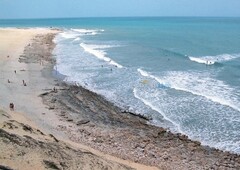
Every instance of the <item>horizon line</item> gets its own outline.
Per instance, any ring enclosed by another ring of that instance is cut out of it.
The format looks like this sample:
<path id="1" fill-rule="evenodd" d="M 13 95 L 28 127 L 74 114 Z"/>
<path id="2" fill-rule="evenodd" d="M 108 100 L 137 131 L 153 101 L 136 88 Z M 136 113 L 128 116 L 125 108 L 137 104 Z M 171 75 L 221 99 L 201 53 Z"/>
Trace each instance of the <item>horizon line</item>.
<path id="1" fill-rule="evenodd" d="M 29 20 L 34 19 L 38 20 L 49 19 L 81 19 L 98 18 L 240 18 L 240 16 L 99 16 L 101 17 L 97 16 L 92 16 L 88 17 L 58 17 L 42 18 L 0 18 L 0 20 Z"/>

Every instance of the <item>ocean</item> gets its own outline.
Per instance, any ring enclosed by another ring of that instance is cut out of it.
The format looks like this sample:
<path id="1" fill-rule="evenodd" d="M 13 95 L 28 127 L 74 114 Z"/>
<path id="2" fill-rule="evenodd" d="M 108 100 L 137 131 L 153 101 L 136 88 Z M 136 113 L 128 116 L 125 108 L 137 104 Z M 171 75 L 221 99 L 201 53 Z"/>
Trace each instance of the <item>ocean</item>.
<path id="1" fill-rule="evenodd" d="M 240 154 L 240 18 L 159 17 L 143 17 L 133 18 L 90 18 L 56 19 L 16 20 L 0 20 L 0 27 L 57 27 L 63 29 L 62 33 L 58 34 L 55 39 L 56 45 L 54 52 L 57 62 L 55 68 L 60 74 L 65 75 L 64 81 L 80 85 L 101 95 L 123 109 L 145 115 L 151 119 L 150 123 L 167 128 L 174 132 L 179 132 L 187 135 L 191 139 L 200 141 L 202 144 Z"/>

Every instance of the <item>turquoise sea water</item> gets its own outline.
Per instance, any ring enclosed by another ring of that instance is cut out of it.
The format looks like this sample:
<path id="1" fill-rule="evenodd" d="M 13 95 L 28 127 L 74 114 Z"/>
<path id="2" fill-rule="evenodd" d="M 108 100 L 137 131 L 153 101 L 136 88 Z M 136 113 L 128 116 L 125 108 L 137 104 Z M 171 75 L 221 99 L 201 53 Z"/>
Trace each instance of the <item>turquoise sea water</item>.
<path id="1" fill-rule="evenodd" d="M 192 139 L 200 141 L 204 144 L 225 150 L 240 153 L 240 18 L 177 18 L 154 18 L 98 18 L 64 19 L 18 20 L 0 20 L 0 27 L 57 27 L 65 30 L 54 39 L 57 45 L 54 51 L 57 61 L 56 70 L 66 76 L 65 81 L 74 82 L 102 95 L 122 108 L 149 116 L 154 124 L 168 128 L 176 132 L 184 133 Z"/>

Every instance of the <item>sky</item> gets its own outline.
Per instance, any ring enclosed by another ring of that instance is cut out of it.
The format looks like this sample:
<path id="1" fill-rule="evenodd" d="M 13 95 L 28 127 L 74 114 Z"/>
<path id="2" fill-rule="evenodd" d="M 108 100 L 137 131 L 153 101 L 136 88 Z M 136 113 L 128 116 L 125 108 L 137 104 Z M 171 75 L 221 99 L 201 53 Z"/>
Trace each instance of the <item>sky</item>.
<path id="1" fill-rule="evenodd" d="M 31 18 L 54 18 L 89 17 L 107 17 L 130 16 L 213 16 L 240 17 L 240 0 L 0 0 L 0 19 L 8 19 Z"/>

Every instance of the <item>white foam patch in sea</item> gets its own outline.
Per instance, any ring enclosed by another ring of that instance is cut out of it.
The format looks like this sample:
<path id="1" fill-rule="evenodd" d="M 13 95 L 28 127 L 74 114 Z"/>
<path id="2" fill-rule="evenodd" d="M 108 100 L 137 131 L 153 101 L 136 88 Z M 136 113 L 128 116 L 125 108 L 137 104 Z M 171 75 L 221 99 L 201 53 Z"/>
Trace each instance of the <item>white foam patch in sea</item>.
<path id="1" fill-rule="evenodd" d="M 202 96 L 212 101 L 232 108 L 240 112 L 240 107 L 239 103 L 238 98 L 235 94 L 240 94 L 240 92 L 237 92 L 229 86 L 222 81 L 214 79 L 209 77 L 209 75 L 205 75 L 202 73 L 195 72 L 195 73 L 171 71 L 172 72 L 167 72 L 164 76 L 160 77 L 151 75 L 151 74 L 141 69 L 138 69 L 139 73 L 143 76 L 152 78 L 154 79 L 164 86 L 187 92 L 189 92 L 195 95 Z"/>
<path id="2" fill-rule="evenodd" d="M 159 112 L 166 119 L 174 124 L 177 128 L 179 132 L 187 135 L 192 139 L 201 141 L 203 145 L 212 146 L 221 149 L 231 151 L 236 153 L 240 153 L 239 140 L 240 139 L 239 132 L 240 123 L 239 108 L 239 102 L 236 94 L 240 94 L 223 82 L 212 78 L 208 75 L 196 72 L 192 73 L 185 72 L 169 71 L 161 75 L 155 75 L 142 69 L 138 69 L 138 72 L 143 76 L 145 81 L 144 86 L 137 87 L 134 90 L 134 96 L 140 100 L 146 105 Z M 167 88 L 151 87 L 150 84 L 151 81 L 156 81 L 159 83 L 167 85 Z"/>
<path id="3" fill-rule="evenodd" d="M 61 36 L 66 39 L 74 39 L 78 37 L 79 35 L 79 34 L 72 32 L 63 32 L 59 34 L 61 35 Z"/>
<path id="4" fill-rule="evenodd" d="M 159 107 L 155 105 L 153 101 L 149 98 L 153 97 L 147 92 L 147 96 L 145 93 L 144 97 L 145 95 L 144 99 L 143 97 L 141 97 L 139 90 L 136 88 L 134 88 L 133 91 L 134 97 L 138 99 L 144 103 L 145 105 L 149 107 L 153 110 L 161 114 L 164 118 L 166 120 L 170 122 L 176 127 L 178 132 L 183 133 L 178 123 L 177 123 L 173 120 L 169 118 L 168 117 Z"/>
<path id="5" fill-rule="evenodd" d="M 80 37 L 78 37 L 74 39 L 73 42 L 81 40 Z"/>
<path id="6" fill-rule="evenodd" d="M 70 30 L 77 32 L 82 34 L 80 35 L 96 35 L 100 33 L 100 32 L 104 32 L 104 30 L 102 29 L 98 30 L 88 29 L 72 29 Z"/>
<path id="7" fill-rule="evenodd" d="M 194 62 L 200 63 L 201 64 L 212 65 L 216 63 L 219 63 L 229 61 L 240 57 L 240 54 L 222 54 L 220 55 L 213 56 L 209 56 L 197 57 L 189 56 L 189 59 Z"/>
<path id="8" fill-rule="evenodd" d="M 156 80 L 158 82 L 162 85 L 166 87 L 169 87 L 170 85 L 163 81 L 162 81 L 156 77 L 152 75 L 146 71 L 145 71 L 140 68 L 137 69 L 137 70 L 141 75 L 145 77 L 149 77 Z"/>
<path id="9" fill-rule="evenodd" d="M 88 44 L 84 43 L 84 39 L 82 39 L 82 36 L 91 35 L 95 35 L 105 31 L 102 29 L 68 29 L 58 35 L 60 35 L 53 41 L 57 43 L 57 42 L 64 41 L 69 39 L 73 39 L 72 42 L 83 42 L 79 44 L 84 50 L 85 51 L 101 60 L 106 62 L 111 65 L 113 65 L 119 68 L 123 68 L 123 66 L 110 58 L 107 56 L 106 49 L 116 47 L 118 47 L 118 45 L 104 45 Z"/>
<path id="10" fill-rule="evenodd" d="M 100 30 L 84 29 L 70 29 L 66 30 L 63 32 L 59 34 L 62 38 L 69 39 L 74 39 L 74 41 L 76 41 L 80 40 L 81 35 L 82 36 L 91 35 L 96 35 L 102 33 L 100 32 L 104 32 L 104 30 Z"/>
<path id="11" fill-rule="evenodd" d="M 103 45 L 91 45 L 83 43 L 81 43 L 80 46 L 87 52 L 93 55 L 101 60 L 108 62 L 110 64 L 115 66 L 119 68 L 123 68 L 123 66 L 114 61 L 110 58 L 106 56 L 107 54 L 104 50 L 104 49 L 113 47 L 115 46 Z"/>

